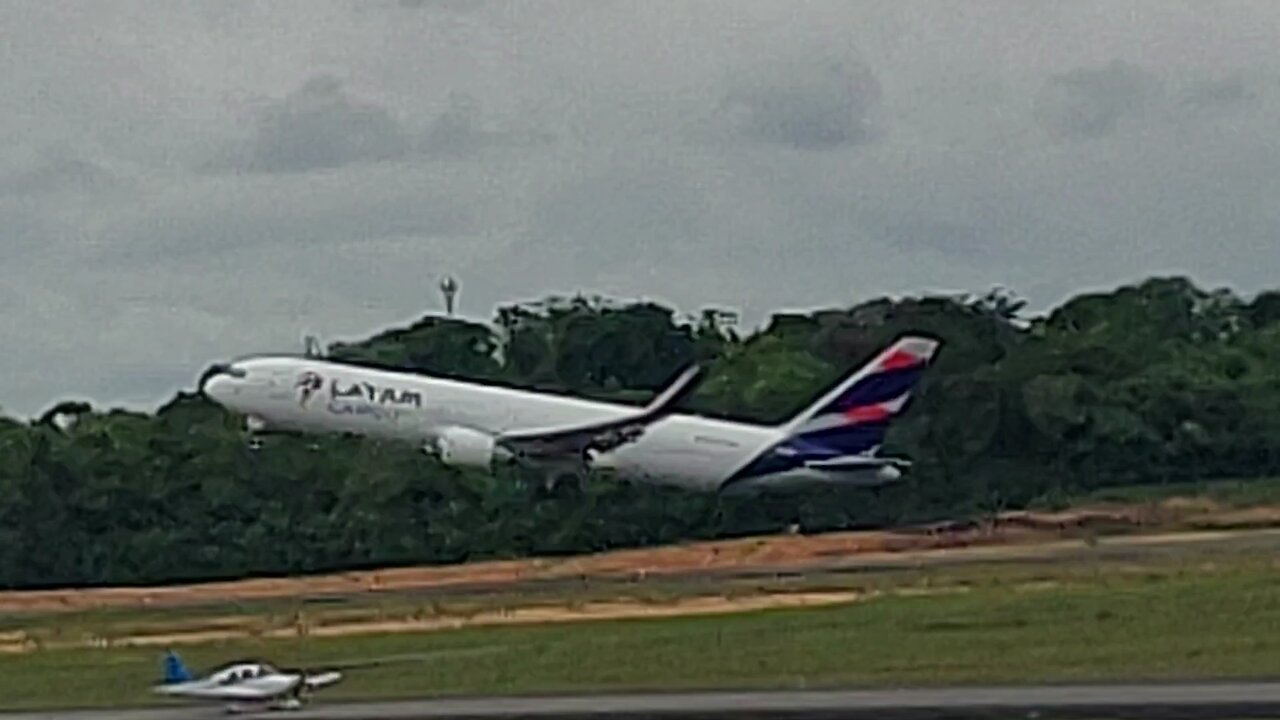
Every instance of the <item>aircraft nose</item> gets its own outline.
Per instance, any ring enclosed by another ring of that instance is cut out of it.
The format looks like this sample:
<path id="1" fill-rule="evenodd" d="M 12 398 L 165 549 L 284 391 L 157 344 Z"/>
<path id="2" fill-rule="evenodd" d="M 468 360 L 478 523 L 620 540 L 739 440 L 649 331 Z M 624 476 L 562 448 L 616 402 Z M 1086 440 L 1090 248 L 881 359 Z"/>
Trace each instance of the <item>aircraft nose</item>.
<path id="1" fill-rule="evenodd" d="M 217 402 L 224 402 L 237 393 L 239 385 L 237 379 L 244 376 L 243 372 L 227 364 L 217 364 L 212 366 L 201 375 L 198 385 L 198 392 L 205 397 Z"/>
<path id="2" fill-rule="evenodd" d="M 201 384 L 200 393 L 209 399 L 218 402 L 225 402 L 230 396 L 234 394 L 234 384 L 230 379 L 225 376 L 217 376 L 208 379 Z"/>

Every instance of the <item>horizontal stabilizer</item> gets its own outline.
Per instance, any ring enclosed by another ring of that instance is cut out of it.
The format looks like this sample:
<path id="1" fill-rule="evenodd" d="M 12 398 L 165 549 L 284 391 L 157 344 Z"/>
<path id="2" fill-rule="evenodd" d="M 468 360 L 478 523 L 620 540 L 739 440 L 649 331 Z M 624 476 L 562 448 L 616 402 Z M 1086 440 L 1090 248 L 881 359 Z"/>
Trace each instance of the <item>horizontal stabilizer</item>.
<path id="1" fill-rule="evenodd" d="M 872 456 L 854 455 L 804 461 L 805 466 L 814 469 L 830 471 L 851 471 L 889 467 L 900 469 L 907 469 L 912 465 L 908 459 Z"/>

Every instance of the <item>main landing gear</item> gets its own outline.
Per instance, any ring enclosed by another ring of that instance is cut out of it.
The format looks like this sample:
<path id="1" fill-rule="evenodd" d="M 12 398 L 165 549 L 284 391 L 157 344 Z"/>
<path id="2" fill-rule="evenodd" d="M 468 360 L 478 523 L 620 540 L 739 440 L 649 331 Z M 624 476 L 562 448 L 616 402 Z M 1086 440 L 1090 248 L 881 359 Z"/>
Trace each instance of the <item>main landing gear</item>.
<path id="1" fill-rule="evenodd" d="M 581 493 L 586 483 L 586 472 L 572 471 L 553 472 L 548 474 L 544 481 L 543 492 L 547 497 L 558 497 L 575 496 Z"/>
<path id="2" fill-rule="evenodd" d="M 250 450 L 256 451 L 262 448 L 263 444 L 262 436 L 266 431 L 266 425 L 263 419 L 252 415 L 244 417 L 244 426 L 243 431 L 247 445 Z"/>
<path id="3" fill-rule="evenodd" d="M 581 493 L 586 485 L 587 473 L 586 468 L 567 466 L 535 466 L 522 466 L 516 471 L 521 482 L 533 490 L 535 497 L 542 499 L 562 498 L 575 496 Z"/>

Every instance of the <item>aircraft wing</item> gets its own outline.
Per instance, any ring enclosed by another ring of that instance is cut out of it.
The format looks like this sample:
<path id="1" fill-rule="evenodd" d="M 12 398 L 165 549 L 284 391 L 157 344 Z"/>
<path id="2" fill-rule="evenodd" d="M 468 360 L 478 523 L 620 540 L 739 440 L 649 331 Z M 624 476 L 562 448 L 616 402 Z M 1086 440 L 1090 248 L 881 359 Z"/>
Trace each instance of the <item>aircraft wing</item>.
<path id="1" fill-rule="evenodd" d="M 605 421 L 571 426 L 525 430 L 502 434 L 496 437 L 496 442 L 519 456 L 529 457 L 544 456 L 576 456 L 588 450 L 609 450 L 633 441 L 641 435 L 647 426 L 672 413 L 679 403 L 693 393 L 702 369 L 694 364 L 686 369 L 645 407 L 630 415 Z"/>

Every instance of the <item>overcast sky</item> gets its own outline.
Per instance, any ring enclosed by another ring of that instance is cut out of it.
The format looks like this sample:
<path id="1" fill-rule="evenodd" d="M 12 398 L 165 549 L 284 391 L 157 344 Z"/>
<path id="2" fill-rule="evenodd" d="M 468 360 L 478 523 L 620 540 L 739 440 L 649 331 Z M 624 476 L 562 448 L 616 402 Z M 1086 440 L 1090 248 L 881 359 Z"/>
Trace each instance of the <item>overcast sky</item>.
<path id="1" fill-rule="evenodd" d="M 770 310 L 851 304 L 880 295 L 1011 287 L 1041 309 L 1083 289 L 1108 288 L 1156 273 L 1185 273 L 1207 286 L 1229 285 L 1246 296 L 1280 282 L 1280 3 L 1217 1 L 801 2 L 793 0 L 502 2 L 483 0 L 99 2 L 35 1 L 1 3 L 0 146 L 0 408 L 26 417 L 68 397 L 147 408 L 187 386 L 210 361 L 248 352 L 298 350 L 307 331 L 329 340 L 358 338 L 440 307 L 436 284 L 446 270 L 460 278 L 462 313 L 487 320 L 498 303 L 577 291 L 659 299 L 690 313 L 707 304 L 738 308 L 753 324 Z"/>

